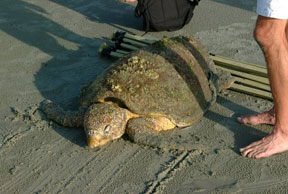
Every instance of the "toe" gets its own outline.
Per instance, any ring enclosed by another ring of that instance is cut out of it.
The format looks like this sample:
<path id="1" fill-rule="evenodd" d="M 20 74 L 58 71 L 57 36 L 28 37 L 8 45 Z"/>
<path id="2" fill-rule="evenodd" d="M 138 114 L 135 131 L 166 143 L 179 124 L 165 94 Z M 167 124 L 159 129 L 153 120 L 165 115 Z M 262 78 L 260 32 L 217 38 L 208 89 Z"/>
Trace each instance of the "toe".
<path id="1" fill-rule="evenodd" d="M 242 152 L 246 150 L 250 149 L 260 144 L 261 142 L 262 141 L 257 141 L 255 142 L 254 142 L 243 148 L 240 148 L 241 153 Z"/>
<path id="2" fill-rule="evenodd" d="M 250 150 L 250 151 L 246 156 L 249 158 L 254 158 L 255 150 Z"/>
<path id="3" fill-rule="evenodd" d="M 237 117 L 237 121 L 241 123 L 244 123 L 244 118 L 242 117 Z"/>
<path id="4" fill-rule="evenodd" d="M 255 146 L 251 152 L 250 152 L 248 157 L 251 158 L 257 158 L 258 155 L 264 152 L 264 149 L 260 146 L 256 146 L 256 148 Z"/>
<path id="5" fill-rule="evenodd" d="M 243 148 L 241 151 L 242 156 L 247 157 L 248 157 L 249 153 L 253 150 L 250 148 Z"/>
<path id="6" fill-rule="evenodd" d="M 258 159 L 261 158 L 267 157 L 271 155 L 272 154 L 267 154 L 267 152 L 259 152 L 261 153 L 257 153 L 254 158 Z"/>
<path id="7" fill-rule="evenodd" d="M 240 153 L 241 152 L 243 156 L 251 158 L 252 157 L 254 157 L 255 153 L 259 148 L 260 143 L 261 145 L 261 141 L 256 141 L 258 142 L 255 142 L 245 147 L 240 149 Z"/>
<path id="8" fill-rule="evenodd" d="M 253 117 L 249 116 L 250 117 L 246 116 L 242 116 L 244 117 L 239 117 L 238 116 L 237 121 L 243 124 L 253 124 L 253 122 L 254 124 Z"/>

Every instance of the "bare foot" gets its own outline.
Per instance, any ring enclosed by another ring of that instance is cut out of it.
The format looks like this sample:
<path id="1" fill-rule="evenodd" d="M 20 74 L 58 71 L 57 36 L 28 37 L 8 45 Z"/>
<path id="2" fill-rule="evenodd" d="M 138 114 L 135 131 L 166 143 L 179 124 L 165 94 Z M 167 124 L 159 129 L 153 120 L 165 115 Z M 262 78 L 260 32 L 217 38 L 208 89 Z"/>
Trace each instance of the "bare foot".
<path id="1" fill-rule="evenodd" d="M 240 151 L 242 155 L 250 158 L 259 158 L 268 157 L 274 154 L 283 152 L 288 150 L 288 134 L 284 133 L 283 132 L 283 131 L 273 129 L 275 130 L 269 135 L 258 141 L 254 142 L 249 145 L 245 147 L 240 149 Z"/>
<path id="2" fill-rule="evenodd" d="M 239 117 L 237 118 L 238 122 L 245 124 L 257 125 L 260 124 L 267 124 L 274 125 L 275 123 L 275 111 L 274 106 L 271 110 L 258 114 L 250 115 Z"/>

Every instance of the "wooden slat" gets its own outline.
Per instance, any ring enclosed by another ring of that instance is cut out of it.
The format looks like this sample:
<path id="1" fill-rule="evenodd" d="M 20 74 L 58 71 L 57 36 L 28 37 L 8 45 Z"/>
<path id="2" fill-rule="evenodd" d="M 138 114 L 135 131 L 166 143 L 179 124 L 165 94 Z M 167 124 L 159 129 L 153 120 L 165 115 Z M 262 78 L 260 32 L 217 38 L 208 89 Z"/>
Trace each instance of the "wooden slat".
<path id="1" fill-rule="evenodd" d="M 241 62 L 241 61 L 230 58 L 225 57 L 213 54 L 210 53 L 210 56 L 216 58 L 214 59 L 225 60 L 241 63 L 245 63 L 247 65 L 251 65 L 249 66 L 256 67 L 266 69 L 267 69 L 266 66 L 261 65 L 252 63 Z"/>
<path id="2" fill-rule="evenodd" d="M 110 56 L 118 58 L 120 58 L 124 56 L 126 56 L 121 53 L 115 52 L 111 51 L 113 52 L 110 52 Z"/>
<path id="3" fill-rule="evenodd" d="M 131 39 L 127 38 L 123 38 L 123 42 L 128 43 L 132 45 L 140 48 L 143 47 L 149 46 L 151 44 L 148 44 L 141 42 Z"/>
<path id="4" fill-rule="evenodd" d="M 268 87 L 268 85 L 257 82 L 247 79 L 239 77 L 234 76 L 235 78 L 235 82 L 238 83 L 245 85 L 249 87 L 251 87 L 259 89 L 266 91 L 271 92 L 270 87 L 269 85 Z"/>
<path id="5" fill-rule="evenodd" d="M 266 67 L 262 67 L 259 65 L 255 64 L 245 63 L 238 61 L 222 57 L 209 55 L 211 56 L 210 57 L 214 62 L 216 65 L 231 69 L 238 71 L 252 74 L 268 78 L 267 72 L 267 68 Z"/>
<path id="6" fill-rule="evenodd" d="M 139 48 L 136 47 L 129 44 L 123 43 L 122 43 L 119 45 L 123 48 L 134 51 L 138 50 Z"/>
<path id="7" fill-rule="evenodd" d="M 122 53 L 120 54 L 126 55 L 130 53 L 129 51 L 126 51 L 118 49 L 115 51 L 118 53 Z"/>
<path id="8" fill-rule="evenodd" d="M 235 83 L 229 88 L 229 89 L 237 91 L 243 93 L 259 97 L 271 100 L 273 100 L 272 94 L 269 92 L 253 88 L 242 85 Z"/>
<path id="9" fill-rule="evenodd" d="M 269 81 L 268 78 L 263 77 L 242 72 L 235 70 L 231 70 L 233 69 L 226 68 L 219 66 L 217 65 L 219 64 L 216 64 L 216 68 L 218 68 L 222 69 L 226 71 L 229 71 L 232 75 L 236 75 L 236 76 L 248 79 L 254 81 L 268 85 L 269 85 Z"/>
<path id="10" fill-rule="evenodd" d="M 134 40 L 135 40 L 148 44 L 152 44 L 158 40 L 156 40 L 148 39 L 144 37 L 133 35 L 126 33 L 125 33 L 124 37 L 127 38 Z"/>

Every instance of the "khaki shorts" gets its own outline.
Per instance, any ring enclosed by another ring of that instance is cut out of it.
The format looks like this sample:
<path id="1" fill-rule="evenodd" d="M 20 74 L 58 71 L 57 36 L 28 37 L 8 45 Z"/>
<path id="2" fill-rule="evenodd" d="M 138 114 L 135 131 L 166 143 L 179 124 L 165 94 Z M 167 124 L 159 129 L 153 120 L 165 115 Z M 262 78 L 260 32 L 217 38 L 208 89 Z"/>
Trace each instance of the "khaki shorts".
<path id="1" fill-rule="evenodd" d="M 282 19 L 288 19 L 288 0 L 257 0 L 257 14 L 259 14 L 259 15 L 271 18 Z"/>

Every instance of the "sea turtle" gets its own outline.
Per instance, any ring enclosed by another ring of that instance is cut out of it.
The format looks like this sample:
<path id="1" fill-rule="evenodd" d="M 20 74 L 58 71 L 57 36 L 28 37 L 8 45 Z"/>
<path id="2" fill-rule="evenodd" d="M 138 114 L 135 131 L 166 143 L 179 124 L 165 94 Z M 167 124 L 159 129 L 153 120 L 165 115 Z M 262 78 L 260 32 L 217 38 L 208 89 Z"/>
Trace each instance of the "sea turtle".
<path id="1" fill-rule="evenodd" d="M 202 117 L 205 112 L 216 100 L 216 96 L 219 88 L 228 88 L 233 82 L 231 75 L 223 72 L 217 74 L 213 61 L 209 57 L 208 53 L 205 48 L 191 36 L 179 36 L 172 38 L 164 38 L 150 46 L 131 53 L 127 56 L 122 58 L 112 65 L 83 88 L 80 97 L 80 107 L 79 111 L 65 111 L 59 106 L 48 100 L 43 102 L 42 110 L 46 113 L 47 117 L 64 126 L 71 127 L 84 127 L 87 138 L 88 146 L 92 148 L 100 146 L 105 144 L 111 140 L 119 138 L 126 132 L 132 141 L 148 145 L 158 146 L 159 142 L 150 140 L 146 137 L 156 137 L 160 135 L 162 131 L 190 126 Z"/>

